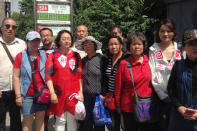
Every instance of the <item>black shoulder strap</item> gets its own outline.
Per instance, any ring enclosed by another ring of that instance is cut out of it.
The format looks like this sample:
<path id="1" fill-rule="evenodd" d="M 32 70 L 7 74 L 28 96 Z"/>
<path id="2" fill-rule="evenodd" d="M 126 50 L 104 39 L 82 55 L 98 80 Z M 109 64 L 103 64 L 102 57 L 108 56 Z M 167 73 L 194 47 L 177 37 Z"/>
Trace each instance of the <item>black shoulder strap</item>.
<path id="1" fill-rule="evenodd" d="M 76 52 L 74 52 L 74 53 L 76 60 L 76 68 L 74 69 L 78 68 L 79 64 L 79 54 Z"/>
<path id="2" fill-rule="evenodd" d="M 55 57 L 55 50 L 53 53 L 53 63 L 54 65 Z"/>
<path id="3" fill-rule="evenodd" d="M 127 66 L 128 69 L 131 77 L 133 88 L 134 86 L 134 92 L 135 90 L 134 81 L 132 71 L 131 65 L 128 58 L 126 58 Z"/>
<path id="4" fill-rule="evenodd" d="M 7 47 L 6 44 L 0 41 L 3 46 L 3 47 L 5 50 L 9 58 L 12 63 L 13 64 L 14 64 L 14 60 L 10 53 L 10 52 Z"/>
<path id="5" fill-rule="evenodd" d="M 35 73 L 33 67 L 32 62 L 30 58 L 30 54 L 29 54 L 28 50 L 26 50 L 27 54 L 28 60 L 30 64 L 32 72 L 33 82 L 36 90 L 37 88 L 37 82 L 35 77 Z"/>

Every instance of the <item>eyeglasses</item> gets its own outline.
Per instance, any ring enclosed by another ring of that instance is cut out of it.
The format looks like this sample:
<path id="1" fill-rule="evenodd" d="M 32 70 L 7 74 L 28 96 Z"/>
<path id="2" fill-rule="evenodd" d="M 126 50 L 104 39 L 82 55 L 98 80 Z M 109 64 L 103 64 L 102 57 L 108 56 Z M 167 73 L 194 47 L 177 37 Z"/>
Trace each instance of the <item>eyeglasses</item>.
<path id="1" fill-rule="evenodd" d="M 10 27 L 14 30 L 18 27 L 15 25 L 11 25 L 7 24 L 5 25 L 6 29 L 10 29 Z"/>
<path id="2" fill-rule="evenodd" d="M 62 38 L 59 39 L 63 41 L 69 40 L 67 41 L 71 41 L 71 37 L 64 37 Z"/>
<path id="3" fill-rule="evenodd" d="M 81 33 L 81 32 L 84 33 L 88 31 L 85 30 L 79 30 L 76 32 Z"/>
<path id="4" fill-rule="evenodd" d="M 41 37 L 51 37 L 53 35 L 48 34 L 45 34 L 41 35 Z"/>

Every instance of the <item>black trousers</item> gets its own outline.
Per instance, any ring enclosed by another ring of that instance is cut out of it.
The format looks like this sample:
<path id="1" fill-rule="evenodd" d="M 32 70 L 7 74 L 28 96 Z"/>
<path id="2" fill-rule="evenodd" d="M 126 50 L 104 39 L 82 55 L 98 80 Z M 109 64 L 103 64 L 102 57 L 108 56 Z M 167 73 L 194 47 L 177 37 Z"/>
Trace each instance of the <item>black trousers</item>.
<path id="1" fill-rule="evenodd" d="M 2 93 L 2 97 L 0 99 L 0 131 L 5 131 L 6 112 L 8 111 L 9 112 L 10 120 L 10 131 L 22 131 L 21 117 L 20 112 L 20 108 L 16 105 L 15 100 L 16 100 L 14 91 L 3 91 Z"/>
<path id="2" fill-rule="evenodd" d="M 93 113 L 94 103 L 95 105 L 96 93 L 95 95 L 91 94 L 84 94 L 84 103 L 86 111 L 86 116 L 84 120 L 80 122 L 79 130 L 82 131 L 105 131 L 105 126 L 96 126 L 94 122 Z"/>
<path id="3" fill-rule="evenodd" d="M 160 104 L 161 108 L 161 113 L 162 115 L 160 121 L 160 125 L 161 131 L 168 131 L 168 129 L 170 118 L 170 114 L 172 106 L 172 103 L 168 102 L 165 102 L 161 101 L 161 106 Z"/>
<path id="4" fill-rule="evenodd" d="M 117 110 L 110 110 L 112 121 L 112 131 L 120 131 L 120 126 L 121 128 L 120 123 L 121 125 L 121 120 L 120 115 Z"/>
<path id="5" fill-rule="evenodd" d="M 133 113 L 123 112 L 122 111 L 124 121 L 124 125 L 125 131 L 160 131 L 160 129 L 159 122 L 151 123 L 140 123 L 136 121 L 135 121 Z"/>

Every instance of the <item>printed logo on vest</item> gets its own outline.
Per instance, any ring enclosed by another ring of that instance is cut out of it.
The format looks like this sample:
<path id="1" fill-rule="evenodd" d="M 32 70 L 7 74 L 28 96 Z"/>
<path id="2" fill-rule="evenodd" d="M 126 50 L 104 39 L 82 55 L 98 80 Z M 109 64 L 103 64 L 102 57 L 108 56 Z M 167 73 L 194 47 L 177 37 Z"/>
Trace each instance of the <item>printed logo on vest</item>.
<path id="1" fill-rule="evenodd" d="M 156 51 L 155 53 L 157 61 L 158 60 L 162 60 L 163 58 L 162 52 L 160 51 Z"/>
<path id="2" fill-rule="evenodd" d="M 67 62 L 67 57 L 63 55 L 61 55 L 58 59 L 58 60 L 60 64 L 63 68 L 66 66 Z"/>
<path id="3" fill-rule="evenodd" d="M 76 63 L 74 59 L 70 59 L 69 62 L 69 66 L 71 70 L 74 70 L 75 68 Z"/>

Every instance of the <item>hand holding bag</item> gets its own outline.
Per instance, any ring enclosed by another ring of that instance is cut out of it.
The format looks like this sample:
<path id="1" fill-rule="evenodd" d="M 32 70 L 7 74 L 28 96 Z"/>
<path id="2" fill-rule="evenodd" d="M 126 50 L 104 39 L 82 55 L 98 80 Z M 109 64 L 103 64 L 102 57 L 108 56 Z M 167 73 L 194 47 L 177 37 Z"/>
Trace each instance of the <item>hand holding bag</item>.
<path id="1" fill-rule="evenodd" d="M 133 109 L 134 116 L 136 121 L 143 123 L 144 122 L 155 122 L 159 120 L 160 116 L 160 106 L 159 101 L 155 93 L 152 93 L 151 96 L 143 97 L 139 96 L 139 95 L 136 91 L 135 89 L 133 76 L 130 62 L 129 62 L 128 58 L 126 59 L 128 70 L 129 68 L 130 75 L 132 80 L 132 84 L 134 89 L 134 103 L 133 107 L 134 111 Z"/>
<path id="2" fill-rule="evenodd" d="M 101 126 L 108 125 L 112 124 L 112 121 L 110 115 L 108 111 L 104 106 L 104 101 L 100 96 L 100 95 L 99 93 L 96 97 L 95 104 L 93 111 L 93 115 L 94 121 L 96 126 Z"/>
<path id="3" fill-rule="evenodd" d="M 74 114 L 76 120 L 84 120 L 86 115 L 86 112 L 85 107 L 83 103 L 82 101 L 81 103 L 80 99 L 79 101 L 80 97 L 79 93 L 77 94 L 78 93 L 74 93 L 70 95 L 69 98 L 70 101 L 74 99 L 75 97 L 78 101 L 77 104 L 75 106 L 75 114 L 74 112 L 75 116 Z"/>
<path id="4" fill-rule="evenodd" d="M 34 101 L 34 103 L 44 105 L 46 105 L 50 103 L 50 92 L 47 86 L 46 87 L 46 83 L 45 83 L 43 79 L 43 81 L 45 84 L 44 86 L 39 87 L 37 86 L 37 82 L 35 77 L 35 73 L 33 67 L 30 57 L 28 50 L 27 49 L 27 53 L 28 59 L 32 70 L 32 74 L 35 90 L 34 99 L 33 97 Z"/>

